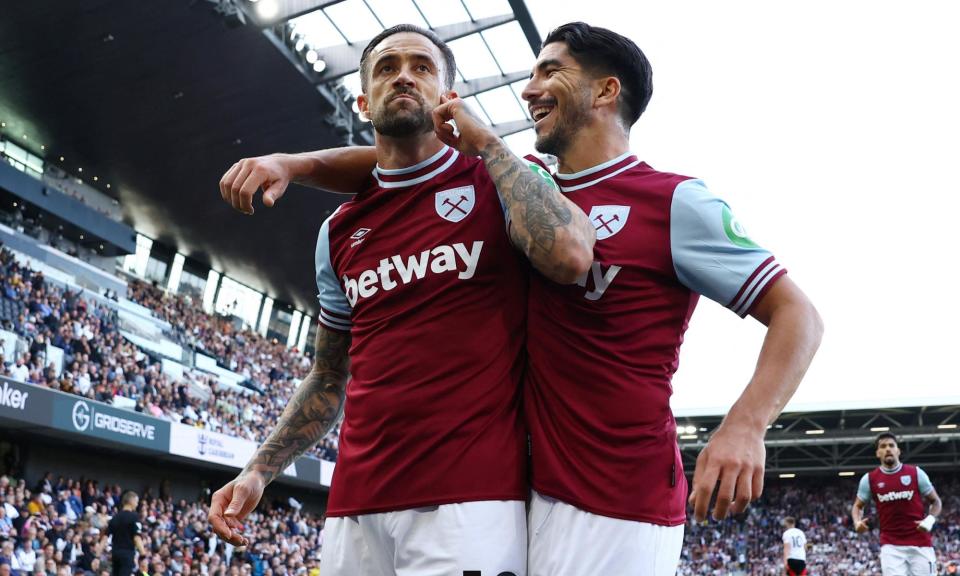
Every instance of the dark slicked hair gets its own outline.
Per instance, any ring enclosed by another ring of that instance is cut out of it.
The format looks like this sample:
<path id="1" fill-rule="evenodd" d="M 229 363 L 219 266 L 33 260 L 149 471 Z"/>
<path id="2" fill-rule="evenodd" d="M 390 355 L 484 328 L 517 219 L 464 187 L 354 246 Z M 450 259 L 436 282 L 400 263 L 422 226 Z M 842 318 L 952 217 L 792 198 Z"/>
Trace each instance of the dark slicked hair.
<path id="1" fill-rule="evenodd" d="M 878 451 L 881 440 L 888 438 L 891 439 L 899 446 L 899 442 L 895 434 L 888 432 L 883 432 L 878 435 L 875 439 L 874 443 L 876 451 L 877 449 Z"/>
<path id="2" fill-rule="evenodd" d="M 597 76 L 616 76 L 621 84 L 621 94 L 619 100 L 619 110 L 621 118 L 628 130 L 639 118 L 647 107 L 653 91 L 651 64 L 637 45 L 628 38 L 604 28 L 597 27 L 581 22 L 573 22 L 558 27 L 551 31 L 544 41 L 543 46 L 559 41 L 566 45 L 572 57 L 590 74 Z"/>
<path id="3" fill-rule="evenodd" d="M 456 76 L 456 64 L 454 54 L 447 44 L 433 31 L 411 24 L 400 24 L 384 30 L 370 41 L 362 53 L 360 64 L 361 88 L 366 94 L 370 66 L 369 57 L 371 53 L 382 41 L 390 36 L 400 33 L 414 33 L 419 34 L 430 40 L 442 53 L 444 60 L 444 73 L 443 77 L 444 87 L 449 90 L 453 88 Z"/>

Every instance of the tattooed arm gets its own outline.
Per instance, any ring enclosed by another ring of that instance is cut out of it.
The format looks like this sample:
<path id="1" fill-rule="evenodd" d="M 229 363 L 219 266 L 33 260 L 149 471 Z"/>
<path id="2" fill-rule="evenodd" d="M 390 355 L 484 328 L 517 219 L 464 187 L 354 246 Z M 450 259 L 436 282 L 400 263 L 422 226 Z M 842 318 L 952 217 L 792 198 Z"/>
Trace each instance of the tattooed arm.
<path id="1" fill-rule="evenodd" d="M 512 241 L 541 273 L 558 283 L 573 283 L 590 268 L 596 231 L 581 210 L 562 195 L 554 183 L 532 170 L 528 163 L 512 153 L 498 137 L 485 146 L 480 153 L 497 188 L 510 219 L 510 233 Z"/>
<path id="2" fill-rule="evenodd" d="M 208 518 L 215 532 L 221 537 L 237 546 L 246 545 L 247 540 L 242 534 L 242 520 L 256 507 L 266 486 L 278 476 L 298 457 L 327 434 L 335 423 L 344 399 L 349 367 L 348 351 L 351 339 L 350 334 L 331 331 L 318 325 L 316 340 L 316 358 L 311 372 L 300 384 L 284 410 L 277 425 L 240 474 L 213 495 Z"/>
<path id="3" fill-rule="evenodd" d="M 554 182 L 531 169 L 527 162 L 510 152 L 503 141 L 471 113 L 462 100 L 452 99 L 441 104 L 433 111 L 436 133 L 441 140 L 467 154 L 477 155 L 482 158 L 496 186 L 511 223 L 510 232 L 512 241 L 541 273 L 558 283 L 572 283 L 588 271 L 592 262 L 595 230 L 584 213 L 561 194 Z M 455 121 L 460 134 L 455 136 L 451 125 L 446 123 L 450 119 Z"/>

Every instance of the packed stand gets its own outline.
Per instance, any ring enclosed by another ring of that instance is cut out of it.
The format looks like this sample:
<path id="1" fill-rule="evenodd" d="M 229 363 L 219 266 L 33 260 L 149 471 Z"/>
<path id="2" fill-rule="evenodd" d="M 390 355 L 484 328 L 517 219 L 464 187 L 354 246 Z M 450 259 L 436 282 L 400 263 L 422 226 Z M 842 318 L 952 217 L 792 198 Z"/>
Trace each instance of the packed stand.
<path id="1" fill-rule="evenodd" d="M 183 343 L 199 352 L 215 358 L 221 366 L 245 377 L 257 387 L 264 389 L 269 386 L 283 385 L 285 392 L 293 392 L 293 379 L 303 379 L 309 372 L 313 363 L 310 356 L 299 352 L 296 348 L 289 348 L 275 339 L 268 339 L 250 329 L 237 329 L 230 318 L 206 314 L 196 304 L 191 297 L 167 293 L 157 287 L 138 280 L 131 280 L 128 285 L 128 299 L 152 310 L 157 317 L 171 324 Z"/>
<path id="2" fill-rule="evenodd" d="M 160 319 L 170 324 L 179 343 L 201 353 L 212 357 L 223 367 L 244 377 L 252 388 L 274 399 L 262 414 L 255 398 L 244 397 L 221 403 L 218 413 L 230 415 L 236 423 L 238 414 L 241 422 L 254 420 L 258 426 L 270 426 L 275 423 L 298 383 L 310 372 L 312 361 L 309 353 L 302 353 L 296 348 L 288 348 L 277 340 L 265 338 L 253 330 L 237 328 L 233 320 L 227 317 L 207 314 L 199 307 L 191 296 L 172 294 L 141 280 L 131 280 L 128 284 L 128 299 L 151 310 Z M 339 426 L 319 442 L 314 451 L 319 457 L 333 461 L 337 457 Z M 240 437 L 250 438 L 241 427 Z"/>
<path id="3" fill-rule="evenodd" d="M 250 376 L 263 392 L 241 391 L 221 385 L 216 377 L 199 371 L 187 371 L 182 379 L 174 380 L 163 372 L 161 363 L 126 340 L 119 331 L 117 314 L 112 308 L 88 301 L 74 292 L 52 286 L 43 275 L 20 264 L 7 249 L 0 251 L 0 319 L 3 328 L 25 338 L 30 345 L 14 358 L 4 358 L 0 348 L 3 375 L 19 381 L 31 383 L 109 403 L 118 395 L 134 400 L 138 411 L 160 418 L 197 426 L 259 443 L 264 440 L 279 418 L 298 381 L 309 371 L 309 361 L 305 355 L 292 361 L 292 354 L 257 336 L 258 342 L 247 332 L 225 332 L 239 343 L 225 346 L 223 350 L 238 351 L 227 358 L 235 358 L 239 373 Z M 332 461 L 337 457 L 338 427 L 312 449 L 311 454 Z M 64 350 L 63 369 L 60 375 L 46 357 L 48 344 Z M 199 314 L 200 335 L 221 325 L 220 320 Z M 165 310 L 164 303 L 145 298 L 141 289 L 138 302 L 155 310 Z M 247 359 L 256 352 L 272 365 L 268 368 Z M 179 306 L 184 305 L 181 298 L 167 298 Z M 289 373 L 279 366 L 294 366 Z M 189 319 L 184 326 L 192 330 Z M 183 318 L 195 318 L 184 313 Z"/>
<path id="4" fill-rule="evenodd" d="M 206 519 L 208 503 L 156 497 L 148 490 L 141 495 L 138 511 L 143 526 L 141 535 L 147 554 L 139 559 L 137 573 L 160 576 L 211 576 L 236 575 L 269 576 L 318 575 L 323 518 L 302 511 L 297 503 L 264 503 L 247 518 L 254 544 L 248 549 L 239 549 L 219 539 L 210 529 Z M 111 544 L 107 528 L 109 520 L 120 508 L 121 487 L 117 485 L 100 486 L 93 480 L 55 479 L 49 474 L 32 488 L 24 481 L 0 475 L 0 574 L 51 576 L 83 574 L 109 576 Z"/>
<path id="5" fill-rule="evenodd" d="M 807 568 L 809 576 L 872 576 L 880 573 L 880 545 L 874 504 L 868 506 L 867 517 L 873 530 L 859 536 L 852 528 L 850 509 L 856 494 L 859 477 L 848 480 L 838 480 L 822 484 L 812 483 L 783 483 L 766 486 L 762 498 L 750 506 L 744 515 L 700 526 L 688 523 L 678 576 L 748 574 L 752 576 L 784 575 L 782 535 L 784 531 L 782 520 L 788 516 L 794 516 L 807 539 Z M 939 562 L 937 574 L 946 574 L 951 563 L 960 564 L 960 479 L 932 475 L 931 479 L 943 502 L 943 510 L 933 530 L 934 546 Z"/>

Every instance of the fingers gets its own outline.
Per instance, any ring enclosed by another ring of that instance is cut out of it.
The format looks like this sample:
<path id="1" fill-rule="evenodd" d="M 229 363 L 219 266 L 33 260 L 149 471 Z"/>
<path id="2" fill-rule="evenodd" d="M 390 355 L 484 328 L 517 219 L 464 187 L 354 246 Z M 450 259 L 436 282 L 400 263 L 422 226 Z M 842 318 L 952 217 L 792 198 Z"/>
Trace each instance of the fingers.
<path id="1" fill-rule="evenodd" d="M 220 537 L 225 541 L 237 547 L 243 547 L 249 545 L 249 540 L 244 536 L 238 532 L 233 532 L 230 537 Z"/>
<path id="2" fill-rule="evenodd" d="M 752 491 L 753 499 L 757 499 L 761 497 L 764 489 L 764 466 L 754 469 L 752 485 Z"/>
<path id="3" fill-rule="evenodd" d="M 753 488 L 754 474 L 749 473 L 749 469 L 740 472 L 736 482 L 736 492 L 731 512 L 735 515 L 742 514 L 753 499 Z"/>
<path id="4" fill-rule="evenodd" d="M 261 172 L 254 168 L 245 179 L 240 187 L 237 200 L 239 205 L 239 210 L 249 215 L 255 213 L 252 204 L 254 195 L 261 186 L 266 184 L 267 176 Z"/>
<path id="5" fill-rule="evenodd" d="M 208 515 L 208 519 L 214 531 L 217 535 L 225 540 L 230 541 L 234 536 L 233 532 L 223 515 L 223 505 L 228 499 L 228 495 L 221 489 L 213 494 Z"/>
<path id="6" fill-rule="evenodd" d="M 444 102 L 441 104 L 432 110 L 432 115 L 435 131 L 439 132 L 443 126 L 448 125 L 447 122 L 453 118 L 453 108 L 452 110 L 453 103 L 449 102 Z"/>
<path id="7" fill-rule="evenodd" d="M 239 211 L 243 211 L 240 202 L 240 193 L 243 185 L 253 170 L 253 163 L 246 160 L 241 160 L 238 171 L 230 185 L 229 194 L 229 202 L 233 208 Z"/>
<path id="8" fill-rule="evenodd" d="M 243 547 L 248 546 L 250 542 L 248 538 L 244 536 L 238 531 L 234 531 L 232 537 L 224 540 L 229 542 L 233 545 L 237 547 Z"/>
<path id="9" fill-rule="evenodd" d="M 708 454 L 704 451 L 698 458 L 697 465 L 695 471 L 691 496 L 690 500 L 694 507 L 694 515 L 697 522 L 703 522 L 706 518 L 710 501 L 718 476 L 719 472 L 718 468 L 710 464 Z"/>
<path id="10" fill-rule="evenodd" d="M 456 148 L 458 144 L 459 138 L 456 136 L 454 127 L 448 123 L 444 123 L 434 129 L 438 138 L 445 144 Z"/>
<path id="11" fill-rule="evenodd" d="M 242 519 L 244 519 L 252 506 L 250 504 L 250 489 L 243 483 L 241 482 L 234 485 L 231 500 L 224 513 L 225 521 L 230 528 L 232 533 L 232 538 L 227 540 L 236 546 L 244 546 L 248 545 L 249 541 L 242 533 L 243 527 Z"/>
<path id="12" fill-rule="evenodd" d="M 241 167 L 239 162 L 232 165 L 224 175 L 219 183 L 222 199 L 230 204 L 231 201 L 231 189 L 234 181 Z"/>
<path id="13" fill-rule="evenodd" d="M 243 523 L 235 516 L 224 516 L 226 523 L 231 530 L 238 532 L 243 532 Z"/>
<path id="14" fill-rule="evenodd" d="M 721 472 L 720 479 L 720 486 L 718 490 L 715 505 L 713 512 L 713 517 L 718 520 L 722 520 L 726 518 L 731 503 L 734 499 L 739 469 L 728 469 Z"/>
<path id="15" fill-rule="evenodd" d="M 245 517 L 247 512 L 243 508 L 250 491 L 247 487 L 232 481 L 213 494 L 208 515 L 208 520 L 215 533 L 224 540 L 236 546 L 245 546 L 249 544 L 249 540 L 243 535 L 243 526 L 241 518 Z M 227 504 L 226 511 L 224 511 L 224 504 Z"/>
<path id="16" fill-rule="evenodd" d="M 439 109 L 439 114 L 444 117 L 444 121 L 453 119 L 457 114 L 463 105 L 463 101 L 459 98 L 449 98 L 442 95 L 440 100 L 441 104 L 435 110 Z"/>
<path id="17" fill-rule="evenodd" d="M 234 487 L 232 493 L 232 497 L 224 513 L 225 516 L 231 517 L 246 516 L 242 513 L 249 495 L 249 489 L 242 483 L 237 483 Z"/>
<path id="18" fill-rule="evenodd" d="M 441 96 L 441 104 L 433 110 L 432 115 L 434 124 L 435 132 L 438 138 L 445 144 L 453 147 L 457 147 L 458 141 L 454 127 L 447 121 L 452 119 L 454 114 L 453 110 L 454 102 L 450 100 L 445 96 Z"/>
<path id="19" fill-rule="evenodd" d="M 264 191 L 262 199 L 263 204 L 267 207 L 270 208 L 274 206 L 277 200 L 282 197 L 288 184 L 286 181 L 280 180 L 276 180 L 267 187 Z"/>
<path id="20" fill-rule="evenodd" d="M 255 195 L 260 188 L 264 189 L 264 205 L 268 207 L 274 206 L 277 200 L 282 197 L 289 183 L 289 176 L 285 175 L 282 166 L 278 167 L 276 162 L 267 157 L 244 159 L 234 164 L 224 175 L 220 182 L 221 195 L 224 201 L 230 204 L 234 209 L 249 215 L 254 213 L 253 202 Z"/>
<path id="21" fill-rule="evenodd" d="M 694 508 L 694 516 L 697 523 L 706 520 L 711 498 L 718 482 L 719 486 L 712 515 L 716 520 L 723 520 L 730 514 L 742 514 L 751 501 L 759 497 L 763 489 L 763 466 L 756 467 L 733 461 L 718 464 L 716 459 L 711 459 L 710 453 L 705 450 L 700 456 L 696 465 L 691 493 L 688 501 Z"/>

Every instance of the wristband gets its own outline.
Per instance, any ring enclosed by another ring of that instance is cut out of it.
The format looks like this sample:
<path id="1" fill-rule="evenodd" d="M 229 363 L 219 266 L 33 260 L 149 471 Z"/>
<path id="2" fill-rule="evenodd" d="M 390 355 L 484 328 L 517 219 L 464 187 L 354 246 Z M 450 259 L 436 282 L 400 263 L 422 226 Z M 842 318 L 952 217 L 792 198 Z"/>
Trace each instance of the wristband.
<path id="1" fill-rule="evenodd" d="M 932 515 L 928 515 L 920 522 L 919 526 L 923 528 L 926 531 L 931 531 L 933 526 L 936 521 L 936 517 Z"/>

